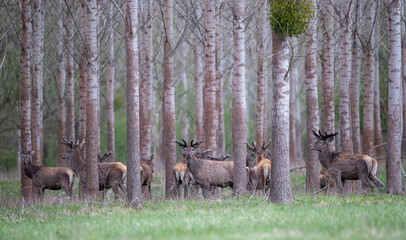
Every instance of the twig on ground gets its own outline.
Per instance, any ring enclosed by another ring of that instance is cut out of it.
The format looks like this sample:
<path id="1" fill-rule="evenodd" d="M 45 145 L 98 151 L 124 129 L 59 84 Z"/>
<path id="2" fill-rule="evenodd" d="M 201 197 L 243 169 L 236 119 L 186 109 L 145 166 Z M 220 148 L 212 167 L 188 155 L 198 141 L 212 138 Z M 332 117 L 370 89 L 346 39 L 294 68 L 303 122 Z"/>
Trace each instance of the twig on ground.
<path id="1" fill-rule="evenodd" d="M 299 201 L 307 202 L 303 199 L 305 199 L 318 193 L 326 189 L 328 186 L 325 186 L 325 187 L 311 194 L 306 196 L 302 199 L 295 199 L 294 197 L 294 200 Z"/>

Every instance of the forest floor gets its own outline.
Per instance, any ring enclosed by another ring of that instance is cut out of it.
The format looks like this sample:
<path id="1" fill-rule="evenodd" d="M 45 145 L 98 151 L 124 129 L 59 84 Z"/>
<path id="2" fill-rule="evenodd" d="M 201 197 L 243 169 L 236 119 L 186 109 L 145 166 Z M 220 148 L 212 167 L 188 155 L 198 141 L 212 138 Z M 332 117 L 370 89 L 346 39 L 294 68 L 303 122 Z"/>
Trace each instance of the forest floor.
<path id="1" fill-rule="evenodd" d="M 326 196 L 322 193 L 288 205 L 279 205 L 271 204 L 261 196 L 248 196 L 244 198 L 232 198 L 230 190 L 224 191 L 219 199 L 213 200 L 206 200 L 202 199 L 163 201 L 163 191 L 155 187 L 153 191 L 153 201 L 145 202 L 142 209 L 127 208 L 123 202 L 109 202 L 89 204 L 71 202 L 65 198 L 61 198 L 60 202 L 56 201 L 41 205 L 25 207 L 5 203 L 14 199 L 18 194 L 19 182 L 3 181 L 0 185 L 1 202 L 0 209 L 0 239 L 337 239 L 405 239 L 406 233 L 406 196 L 393 196 L 385 194 L 371 193 L 367 195 Z M 305 195 L 299 193 L 294 195 L 294 199 L 303 199 Z M 292 183 L 298 182 L 301 177 L 296 177 Z M 58 196 L 49 194 L 46 197 Z"/>

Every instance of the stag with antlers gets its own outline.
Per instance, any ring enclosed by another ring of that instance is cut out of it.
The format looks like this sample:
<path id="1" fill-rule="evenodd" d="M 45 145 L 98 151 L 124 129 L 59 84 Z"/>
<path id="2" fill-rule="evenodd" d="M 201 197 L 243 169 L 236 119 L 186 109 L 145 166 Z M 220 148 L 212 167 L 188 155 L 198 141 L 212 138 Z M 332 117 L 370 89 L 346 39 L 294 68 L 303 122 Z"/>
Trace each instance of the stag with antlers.
<path id="1" fill-rule="evenodd" d="M 250 189 L 254 191 L 262 189 L 265 195 L 267 185 L 269 189 L 270 181 L 271 165 L 271 161 L 264 157 L 264 153 L 272 141 L 270 139 L 266 145 L 264 140 L 263 144 L 258 149 L 255 142 L 252 142 L 252 146 L 247 142 L 247 149 L 251 150 L 255 154 L 256 158 L 255 159 L 251 158 L 247 158 L 246 160 L 255 161 L 256 165 L 251 162 L 247 162 L 247 167 L 249 166 L 250 168 L 248 189 Z"/>
<path id="2" fill-rule="evenodd" d="M 119 187 L 123 192 L 125 196 L 126 194 L 125 180 L 127 173 L 127 167 L 123 164 L 119 162 L 98 162 L 98 170 L 99 190 L 103 191 L 101 190 L 112 188 L 115 195 L 115 200 L 119 199 Z M 69 142 L 63 138 L 61 141 L 64 145 L 68 146 L 67 152 L 60 157 L 66 159 L 73 164 L 73 171 L 77 174 L 82 178 L 86 178 L 85 169 L 86 164 L 81 157 L 80 150 L 86 143 L 83 141 L 80 145 L 78 140 L 74 144 L 72 140 Z M 102 158 L 99 153 L 99 161 L 104 160 L 111 154 L 107 150 L 105 154 Z M 85 179 L 83 182 L 86 183 Z"/>
<path id="3" fill-rule="evenodd" d="M 378 188 L 382 189 L 384 185 L 376 176 L 377 170 L 377 161 L 373 158 L 367 155 L 347 153 L 331 151 L 329 145 L 334 139 L 338 132 L 328 134 L 326 131 L 324 136 L 319 130 L 319 132 L 312 131 L 316 139 L 313 143 L 308 146 L 310 150 L 319 151 L 319 162 L 327 169 L 327 173 L 332 177 L 338 186 L 338 190 L 342 195 L 344 190 L 343 186 L 346 180 L 361 180 L 363 188 L 367 191 L 372 188 L 370 181 L 371 179 Z"/>

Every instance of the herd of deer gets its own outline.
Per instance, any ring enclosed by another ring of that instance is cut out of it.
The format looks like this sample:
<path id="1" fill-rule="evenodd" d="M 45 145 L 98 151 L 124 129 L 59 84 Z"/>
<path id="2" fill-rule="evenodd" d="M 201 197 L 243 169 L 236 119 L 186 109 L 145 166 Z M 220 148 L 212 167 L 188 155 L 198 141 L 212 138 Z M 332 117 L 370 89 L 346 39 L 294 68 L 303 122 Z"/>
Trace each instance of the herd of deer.
<path id="1" fill-rule="evenodd" d="M 191 141 L 189 146 L 182 138 L 182 142 L 176 141 L 179 147 L 179 152 L 182 158 L 181 162 L 176 164 L 173 169 L 175 181 L 174 187 L 177 197 L 181 197 L 182 188 L 184 188 L 184 198 L 189 197 L 188 192 L 193 185 L 195 190 L 200 186 L 205 199 L 218 188 L 233 187 L 234 169 L 234 161 L 223 161 L 231 156 L 228 154 L 221 157 L 214 157 L 207 154 L 212 150 L 200 151 L 199 146 L 203 141 Z M 331 151 L 329 145 L 338 133 L 322 135 L 320 131 L 317 133 L 313 131 L 316 140 L 308 146 L 310 150 L 318 151 L 320 162 L 326 170 L 320 176 L 320 185 L 334 188 L 337 184 L 340 195 L 344 192 L 343 186 L 346 180 L 361 180 L 362 186 L 367 193 L 372 187 L 370 180 L 380 189 L 385 185 L 376 177 L 377 167 L 377 161 L 368 155 L 346 153 Z M 44 189 L 57 190 L 63 189 L 69 197 L 73 198 L 72 187 L 77 176 L 85 176 L 86 165 L 81 157 L 80 150 L 85 146 L 85 142 L 81 143 L 62 139 L 61 142 L 67 146 L 67 152 L 60 157 L 69 161 L 71 168 L 65 167 L 55 167 L 37 166 L 32 163 L 31 158 L 34 152 L 30 151 L 21 153 L 21 158 L 26 176 L 32 179 L 32 188 L 38 200 L 43 201 Z M 247 143 L 247 149 L 252 151 L 252 155 L 247 155 L 246 162 L 247 189 L 254 194 L 256 190 L 262 190 L 265 195 L 271 184 L 271 161 L 264 156 L 271 141 L 258 147 L 254 141 L 251 145 Z M 127 192 L 125 182 L 128 167 L 119 162 L 105 162 L 107 157 L 113 153 L 106 151 L 103 157 L 98 154 L 98 170 L 99 190 L 112 189 L 115 195 L 115 199 L 119 199 L 121 189 L 125 196 Z M 148 159 L 141 159 L 140 167 L 142 192 L 145 199 L 150 199 L 151 186 L 153 170 L 153 155 Z M 86 183 L 85 178 L 80 181 Z"/>

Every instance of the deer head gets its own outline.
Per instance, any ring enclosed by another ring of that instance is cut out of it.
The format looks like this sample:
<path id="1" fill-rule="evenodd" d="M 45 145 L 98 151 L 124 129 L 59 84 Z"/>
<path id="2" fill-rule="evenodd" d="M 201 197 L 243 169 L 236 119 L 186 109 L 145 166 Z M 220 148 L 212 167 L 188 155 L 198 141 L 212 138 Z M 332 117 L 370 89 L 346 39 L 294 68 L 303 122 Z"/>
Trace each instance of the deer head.
<path id="1" fill-rule="evenodd" d="M 255 157 L 255 153 L 254 152 L 249 155 L 247 153 L 246 160 L 246 167 L 251 168 L 253 168 L 254 167 L 256 163 L 256 159 L 253 157 Z"/>
<path id="2" fill-rule="evenodd" d="M 334 140 L 334 136 L 338 135 L 338 132 L 328 134 L 326 131 L 324 137 L 320 131 L 317 133 L 313 130 L 313 134 L 316 138 L 316 139 L 313 143 L 308 145 L 308 148 L 312 150 L 320 152 L 328 150 L 328 145 Z"/>
<path id="3" fill-rule="evenodd" d="M 22 151 L 20 157 L 21 155 L 21 161 L 23 164 L 24 168 L 25 168 L 29 167 L 32 163 L 32 156 L 34 155 L 35 151 L 31 151 L 29 150 L 26 152 Z"/>
<path id="4" fill-rule="evenodd" d="M 143 157 L 141 157 L 141 162 L 145 163 L 151 167 L 152 171 L 153 174 L 154 172 L 154 167 L 153 160 L 154 156 L 152 153 L 151 156 L 147 159 L 146 159 Z"/>
<path id="5" fill-rule="evenodd" d="M 183 139 L 182 138 L 183 143 L 182 143 L 178 141 L 176 141 L 176 142 L 180 148 L 184 150 L 186 153 L 190 155 L 192 151 L 193 151 L 199 147 L 199 145 L 204 141 L 202 140 L 198 141 L 194 143 L 194 139 L 192 139 L 189 146 L 187 144 L 185 140 Z"/>
<path id="6" fill-rule="evenodd" d="M 60 157 L 67 160 L 76 174 L 78 174 L 85 165 L 85 163 L 82 159 L 80 155 L 80 151 L 86 144 L 84 140 L 81 144 L 79 144 L 79 140 L 76 140 L 75 144 L 72 140 L 70 142 L 68 141 L 63 137 L 61 141 L 61 143 L 67 146 L 68 146 L 67 150 L 63 155 L 62 153 Z"/>
<path id="7" fill-rule="evenodd" d="M 112 151 L 108 151 L 107 148 L 104 155 L 103 158 L 99 152 L 98 157 L 98 162 L 101 163 L 105 162 L 108 156 L 110 156 L 112 153 Z"/>
<path id="8" fill-rule="evenodd" d="M 271 142 L 271 139 L 269 139 L 268 143 L 265 143 L 265 141 L 263 141 L 262 146 L 258 148 L 256 145 L 256 142 L 252 142 L 252 147 L 247 141 L 247 149 L 251 150 L 256 155 L 257 163 L 263 158 L 265 157 L 263 156 L 266 150 L 269 146 Z"/>

